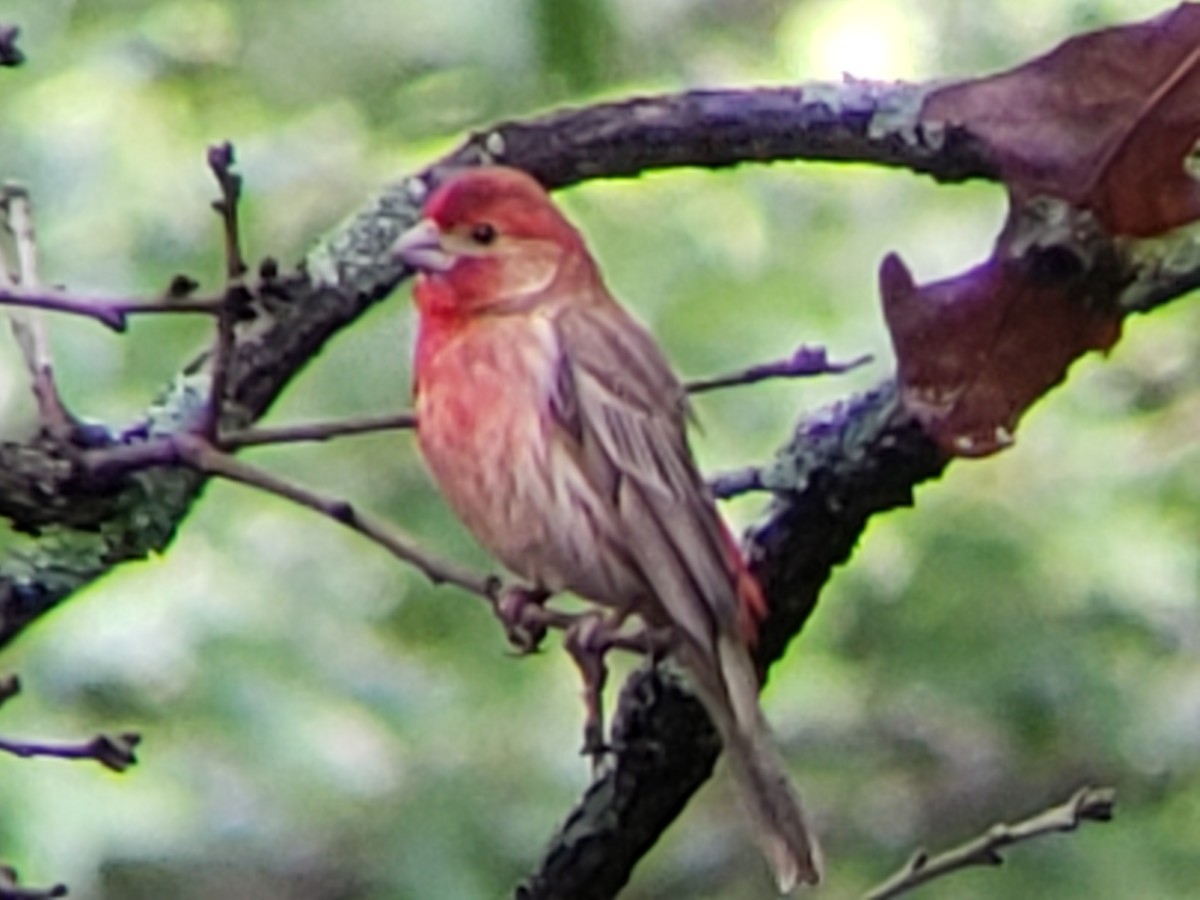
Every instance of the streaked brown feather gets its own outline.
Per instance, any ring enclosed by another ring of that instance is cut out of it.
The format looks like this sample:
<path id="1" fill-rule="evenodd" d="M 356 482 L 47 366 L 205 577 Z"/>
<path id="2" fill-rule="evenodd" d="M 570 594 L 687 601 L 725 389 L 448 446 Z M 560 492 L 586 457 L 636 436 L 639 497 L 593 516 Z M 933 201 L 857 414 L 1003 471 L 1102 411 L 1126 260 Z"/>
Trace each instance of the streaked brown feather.
<path id="1" fill-rule="evenodd" d="M 578 422 L 563 423 L 564 430 L 582 435 L 589 478 L 599 485 L 620 481 L 615 515 L 626 524 L 632 552 L 667 616 L 687 626 L 687 636 L 712 654 L 716 632 L 737 622 L 739 605 L 720 522 L 706 486 L 693 460 L 686 438 L 687 395 L 649 334 L 605 295 L 586 304 L 572 304 L 553 318 L 563 346 L 571 348 L 561 362 L 573 373 L 567 382 L 577 394 L 570 405 L 578 410 Z"/>

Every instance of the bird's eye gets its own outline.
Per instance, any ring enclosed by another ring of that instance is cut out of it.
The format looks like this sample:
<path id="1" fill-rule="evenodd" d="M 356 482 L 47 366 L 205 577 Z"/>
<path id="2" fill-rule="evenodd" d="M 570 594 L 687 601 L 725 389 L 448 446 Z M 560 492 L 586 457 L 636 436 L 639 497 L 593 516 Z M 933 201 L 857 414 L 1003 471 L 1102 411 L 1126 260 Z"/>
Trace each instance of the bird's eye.
<path id="1" fill-rule="evenodd" d="M 484 246 L 489 245 L 494 242 L 497 237 L 497 232 L 494 226 L 485 222 L 474 225 L 471 230 L 470 235 L 473 241 Z"/>

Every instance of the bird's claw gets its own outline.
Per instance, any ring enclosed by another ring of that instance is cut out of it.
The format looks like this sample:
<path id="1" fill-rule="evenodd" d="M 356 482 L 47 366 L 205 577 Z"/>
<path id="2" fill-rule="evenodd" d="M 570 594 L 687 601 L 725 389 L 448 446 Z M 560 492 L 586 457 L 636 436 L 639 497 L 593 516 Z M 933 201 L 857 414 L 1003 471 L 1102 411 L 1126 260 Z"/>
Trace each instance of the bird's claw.
<path id="1" fill-rule="evenodd" d="M 584 739 L 580 751 L 580 755 L 587 757 L 591 764 L 594 772 L 600 768 L 604 760 L 613 750 L 612 745 L 605 740 L 603 732 L 603 723 L 599 721 L 587 721 L 584 727 Z"/>
<path id="2" fill-rule="evenodd" d="M 544 615 L 544 604 L 549 595 L 547 591 L 517 586 L 508 586 L 498 589 L 493 608 L 504 628 L 507 639 L 519 655 L 528 655 L 537 651 L 548 630 Z"/>
<path id="3" fill-rule="evenodd" d="M 635 640 L 644 644 L 643 651 L 652 668 L 657 666 L 663 661 L 675 645 L 675 636 L 669 627 L 652 627 L 647 625 L 635 636 Z"/>

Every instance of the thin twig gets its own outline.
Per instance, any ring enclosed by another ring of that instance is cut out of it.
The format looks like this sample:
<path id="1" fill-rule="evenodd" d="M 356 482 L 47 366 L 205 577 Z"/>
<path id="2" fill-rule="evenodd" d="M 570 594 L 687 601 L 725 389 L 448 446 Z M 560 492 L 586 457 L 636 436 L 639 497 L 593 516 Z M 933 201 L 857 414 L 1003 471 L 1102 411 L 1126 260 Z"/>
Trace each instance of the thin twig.
<path id="1" fill-rule="evenodd" d="M 414 412 L 354 418 L 332 422 L 311 423 L 273 428 L 255 428 L 223 435 L 215 442 L 221 449 L 230 451 L 246 447 L 280 443 L 326 441 L 337 437 L 416 428 L 417 422 Z M 823 348 L 800 347 L 790 358 L 755 366 L 733 373 L 688 382 L 684 387 L 693 394 L 721 388 L 752 384 L 772 378 L 804 377 L 848 371 L 870 362 L 872 356 L 865 355 L 846 363 L 830 363 Z M 716 477 L 712 483 L 714 494 L 721 499 L 761 488 L 761 470 L 748 468 Z"/>
<path id="2" fill-rule="evenodd" d="M 211 439 L 216 437 L 228 381 L 229 369 L 235 346 L 235 322 L 238 305 L 250 299 L 242 279 L 248 270 L 241 249 L 239 218 L 239 205 L 242 188 L 242 177 L 233 170 L 235 158 L 233 145 L 229 141 L 209 147 L 207 155 L 208 164 L 220 188 L 221 197 L 212 203 L 212 207 L 222 217 L 226 267 L 226 303 L 218 315 L 216 336 L 210 361 L 211 383 L 208 408 L 202 430 Z"/>
<path id="3" fill-rule="evenodd" d="M 102 482 L 116 479 L 135 471 L 161 466 L 185 465 L 200 473 L 236 482 L 290 501 L 318 513 L 362 535 L 421 572 L 434 584 L 451 584 L 487 601 L 505 626 L 506 635 L 520 653 L 533 652 L 548 629 L 566 631 L 577 625 L 581 615 L 551 608 L 545 604 L 546 593 L 516 585 L 506 585 L 496 578 L 431 554 L 412 537 L 388 523 L 358 510 L 348 501 L 321 494 L 282 479 L 268 471 L 241 461 L 211 444 L 204 435 L 184 433 L 133 444 L 108 447 L 85 452 L 79 457 L 89 476 Z M 641 630 L 607 635 L 608 647 L 641 654 L 664 652 L 661 636 Z"/>
<path id="4" fill-rule="evenodd" d="M 325 496 L 282 479 L 265 470 L 242 461 L 214 447 L 201 437 L 189 435 L 174 439 L 180 461 L 203 473 L 239 483 L 285 499 L 319 513 L 360 534 L 387 550 L 400 560 L 414 567 L 435 584 L 451 584 L 486 600 L 503 620 L 505 616 L 502 599 L 527 588 L 506 587 L 496 578 L 431 554 L 413 538 L 385 521 L 362 512 L 346 500 Z M 542 601 L 525 605 L 521 614 L 521 626 L 566 631 L 577 624 L 581 615 L 549 608 Z M 606 639 L 610 647 L 642 653 L 656 649 L 661 640 L 642 632 L 609 634 Z"/>
<path id="5" fill-rule="evenodd" d="M 221 435 L 216 443 L 222 449 L 228 451 L 249 447 L 281 443 L 326 441 L 337 437 L 416 428 L 416 416 L 410 412 L 396 414 L 355 418 L 334 422 L 323 422 L 274 427 L 248 429 Z"/>
<path id="6" fill-rule="evenodd" d="M 957 847 L 931 857 L 923 850 L 918 851 L 900 871 L 868 893 L 863 900 L 886 900 L 903 895 L 936 879 L 969 867 L 999 865 L 1004 861 L 999 851 L 1015 844 L 1059 832 L 1070 832 L 1086 821 L 1106 822 L 1112 819 L 1116 791 L 1110 787 L 1081 787 L 1068 801 L 1014 824 L 996 824 L 983 834 Z"/>
<path id="7" fill-rule="evenodd" d="M 57 884 L 47 888 L 37 888 L 23 887 L 18 884 L 17 871 L 6 865 L 0 865 L 0 900 L 47 900 L 68 896 L 68 888 L 63 884 Z"/>
<path id="8" fill-rule="evenodd" d="M 185 313 L 199 313 L 216 316 L 227 306 L 225 297 L 162 301 L 144 301 L 108 298 L 88 298 L 46 288 L 32 291 L 11 285 L 0 285 L 0 306 L 23 307 L 70 314 L 93 319 L 117 333 L 124 332 L 128 326 L 128 317 L 135 315 Z"/>
<path id="9" fill-rule="evenodd" d="M 286 499 L 324 515 L 365 536 L 386 549 L 399 559 L 415 567 L 436 584 L 444 583 L 453 584 L 471 593 L 490 599 L 494 590 L 493 580 L 459 564 L 433 556 L 423 549 L 416 540 L 385 522 L 360 512 L 347 501 L 322 495 L 286 481 L 263 469 L 248 464 L 218 450 L 200 436 L 182 435 L 172 438 L 181 461 L 200 472 L 234 481 Z"/>
<path id="10" fill-rule="evenodd" d="M 689 381 L 685 386 L 689 393 L 699 393 L 728 387 L 748 385 L 775 378 L 787 378 L 810 377 L 827 374 L 839 374 L 858 368 L 872 361 L 873 357 L 868 354 L 844 363 L 829 362 L 825 348 L 802 345 L 789 357 L 769 363 L 752 366 L 746 369 L 719 376 Z"/>
<path id="11" fill-rule="evenodd" d="M 717 474 L 707 481 L 713 497 L 719 500 L 729 499 L 744 494 L 767 489 L 762 480 L 762 468 L 757 466 L 748 466 L 743 468 Z"/>
<path id="12" fill-rule="evenodd" d="M 17 270 L 19 274 L 18 282 L 26 287 L 35 288 L 40 284 L 40 274 L 38 260 L 36 232 L 28 190 L 21 185 L 10 182 L 3 186 L 3 202 L 8 216 L 7 223 L 14 240 L 17 253 Z"/>
<path id="13" fill-rule="evenodd" d="M 13 309 L 9 314 L 12 331 L 25 361 L 37 407 L 40 424 L 46 433 L 66 438 L 74 431 L 73 419 L 63 403 L 55 382 L 52 357 L 45 323 L 39 310 L 30 311 Z M 2 201 L 7 217 L 7 225 L 12 234 L 16 251 L 18 284 L 24 289 L 37 290 L 40 284 L 36 230 L 30 198 L 27 189 L 12 183 L 4 185 Z M 0 278 L 0 288 L 8 287 L 9 278 L 6 271 Z M 0 269 L 6 266 L 0 259 Z"/>
<path id="14" fill-rule="evenodd" d="M 226 280 L 232 283 L 242 278 L 248 271 L 241 248 L 239 218 L 238 212 L 243 184 L 242 177 L 232 169 L 235 163 L 235 150 L 230 141 L 208 147 L 207 163 L 218 183 L 222 196 L 211 204 L 222 218 L 225 242 Z"/>
<path id="15" fill-rule="evenodd" d="M 281 443 L 320 442 L 339 437 L 395 430 L 408 430 L 417 427 L 416 413 L 405 412 L 396 414 L 359 417 L 330 422 L 305 423 L 300 425 L 248 429 L 222 435 L 213 442 L 220 450 L 231 451 L 248 447 Z M 737 372 L 689 382 L 685 387 L 690 392 L 697 393 L 720 388 L 751 384 L 771 378 L 806 377 L 820 374 L 845 372 L 869 362 L 871 357 L 866 355 L 846 363 L 830 363 L 823 348 L 800 347 L 790 358 L 747 368 Z M 725 498 L 762 488 L 760 470 L 754 467 L 719 476 L 711 483 L 717 498 Z"/>
<path id="16" fill-rule="evenodd" d="M 122 773 L 137 762 L 134 750 L 142 738 L 137 733 L 124 733 L 114 736 L 100 734 L 84 743 L 57 743 L 21 742 L 0 738 L 0 751 L 24 758 L 47 757 L 70 760 L 93 760 L 112 771 Z"/>

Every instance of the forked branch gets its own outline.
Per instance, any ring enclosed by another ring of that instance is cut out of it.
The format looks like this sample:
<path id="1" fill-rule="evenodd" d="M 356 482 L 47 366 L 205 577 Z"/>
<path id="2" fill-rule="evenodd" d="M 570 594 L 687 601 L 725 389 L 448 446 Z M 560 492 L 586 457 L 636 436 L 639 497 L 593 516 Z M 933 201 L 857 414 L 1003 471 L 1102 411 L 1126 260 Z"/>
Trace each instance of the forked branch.
<path id="1" fill-rule="evenodd" d="M 115 736 L 99 735 L 87 741 L 71 743 L 59 742 L 52 743 L 25 741 L 0 738 L 0 751 L 24 758 L 37 757 L 49 757 L 72 760 L 87 759 L 93 760 L 115 772 L 122 772 L 137 762 L 133 751 L 140 741 L 140 736 L 134 733 L 125 733 Z M 19 694 L 21 690 L 20 680 L 14 674 L 0 678 L 0 706 Z M 0 879 L 0 890 L 4 886 Z"/>
<path id="2" fill-rule="evenodd" d="M 997 866 L 1004 862 L 1001 851 L 1012 846 L 1052 834 L 1073 831 L 1086 822 L 1106 822 L 1112 819 L 1115 802 L 1115 789 L 1085 786 L 1076 791 L 1067 801 L 1013 824 L 996 824 L 981 835 L 959 846 L 932 856 L 922 849 L 915 853 L 903 869 L 867 894 L 863 900 L 891 900 L 931 882 L 967 868 L 982 866 Z"/>

